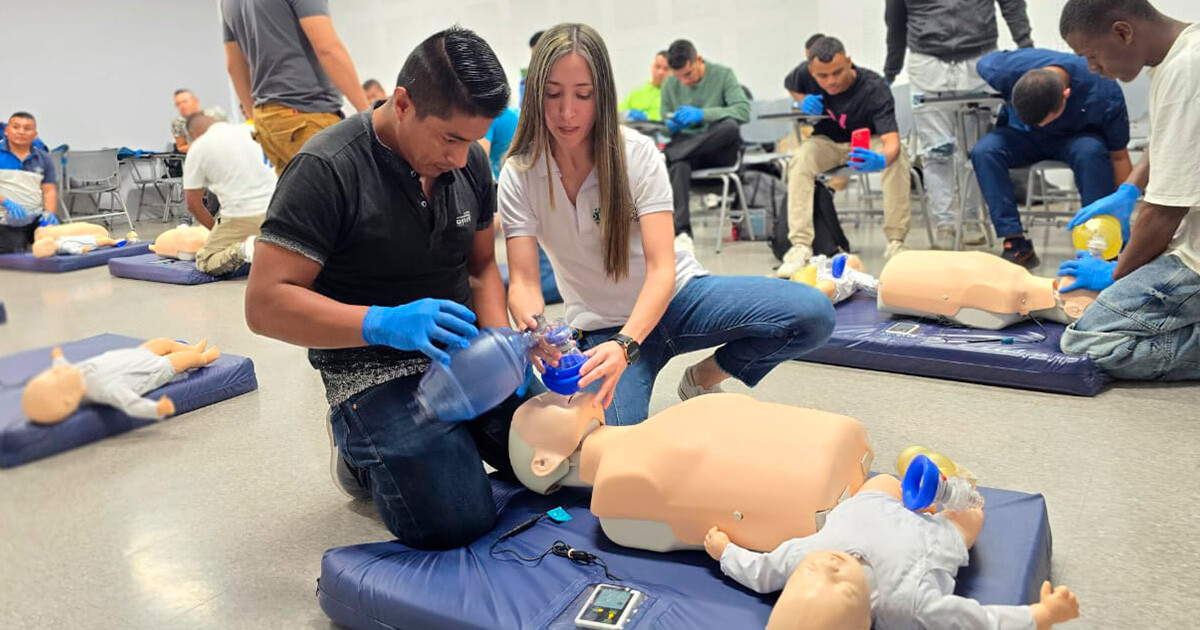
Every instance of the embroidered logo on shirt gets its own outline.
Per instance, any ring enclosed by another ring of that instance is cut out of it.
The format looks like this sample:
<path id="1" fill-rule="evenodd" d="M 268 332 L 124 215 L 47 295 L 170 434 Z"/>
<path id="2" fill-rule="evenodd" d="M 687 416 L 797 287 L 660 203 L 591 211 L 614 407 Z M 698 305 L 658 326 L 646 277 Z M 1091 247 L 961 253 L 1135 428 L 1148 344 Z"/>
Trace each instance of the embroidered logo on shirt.
<path id="1" fill-rule="evenodd" d="M 465 212 L 460 214 L 456 218 L 456 226 L 461 227 L 468 225 L 471 218 L 470 211 Z"/>

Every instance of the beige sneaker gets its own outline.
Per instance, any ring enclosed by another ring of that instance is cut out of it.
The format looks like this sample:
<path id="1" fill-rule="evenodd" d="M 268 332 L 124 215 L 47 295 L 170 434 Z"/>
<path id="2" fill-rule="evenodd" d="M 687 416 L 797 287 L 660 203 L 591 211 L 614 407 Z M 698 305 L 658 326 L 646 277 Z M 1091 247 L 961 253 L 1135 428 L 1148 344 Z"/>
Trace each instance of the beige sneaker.
<path id="1" fill-rule="evenodd" d="M 964 225 L 962 239 L 962 244 L 968 246 L 975 246 L 984 245 L 987 241 L 983 228 L 978 223 L 969 223 Z"/>
<path id="2" fill-rule="evenodd" d="M 682 232 L 675 237 L 674 246 L 675 251 L 685 251 L 694 255 L 694 243 L 692 237 L 685 232 Z"/>
<path id="3" fill-rule="evenodd" d="M 718 385 L 706 389 L 701 387 L 694 381 L 693 374 L 694 365 L 685 370 L 677 391 L 681 401 L 685 401 L 696 396 L 715 393 L 720 393 L 724 390 Z"/>
<path id="4" fill-rule="evenodd" d="M 907 250 L 907 248 L 902 240 L 889 240 L 885 253 L 885 260 L 891 259 L 892 257 L 901 252 Z"/>
<path id="5" fill-rule="evenodd" d="M 804 245 L 794 245 L 785 253 L 782 263 L 776 271 L 774 275 L 779 278 L 790 279 L 792 275 L 804 268 L 808 263 L 812 255 L 812 250 L 810 246 Z"/>

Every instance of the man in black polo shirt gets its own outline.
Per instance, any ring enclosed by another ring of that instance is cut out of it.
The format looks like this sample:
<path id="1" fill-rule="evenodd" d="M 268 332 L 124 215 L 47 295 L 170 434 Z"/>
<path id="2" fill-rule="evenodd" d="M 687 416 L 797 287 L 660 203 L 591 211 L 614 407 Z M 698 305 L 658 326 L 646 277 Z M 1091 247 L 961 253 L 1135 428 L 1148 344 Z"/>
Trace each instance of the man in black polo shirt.
<path id="1" fill-rule="evenodd" d="M 336 480 L 345 493 L 358 498 L 372 497 L 385 524 L 402 543 L 419 548 L 446 548 L 466 544 L 492 528 L 496 511 L 480 459 L 508 471 L 507 434 L 517 396 L 470 423 L 420 422 L 413 417 L 414 392 L 431 359 L 447 362 L 446 349 L 465 346 L 479 326 L 508 327 L 504 290 L 495 260 L 493 216 L 496 202 L 487 155 L 476 144 L 506 105 L 510 94 L 502 67 L 488 44 L 472 32 L 453 27 L 422 42 L 405 61 L 391 99 L 317 134 L 290 162 L 279 181 L 264 222 L 246 295 L 246 319 L 252 331 L 309 348 L 310 363 L 321 372 L 329 404 Z"/>
<path id="2" fill-rule="evenodd" d="M 903 249 L 910 222 L 910 162 L 901 147 L 892 93 L 883 78 L 873 71 L 855 66 L 838 39 L 826 36 L 811 45 L 806 64 L 802 63 L 785 78 L 785 87 L 801 105 L 802 112 L 830 117 L 817 123 L 811 138 L 803 142 L 792 156 L 788 173 L 788 212 L 790 248 L 776 274 L 785 279 L 806 266 L 812 254 L 814 181 L 821 173 L 846 164 L 863 173 L 882 172 L 884 211 L 884 232 L 888 241 L 885 257 L 889 258 Z M 850 150 L 851 132 L 864 127 L 871 131 L 871 148 Z"/>

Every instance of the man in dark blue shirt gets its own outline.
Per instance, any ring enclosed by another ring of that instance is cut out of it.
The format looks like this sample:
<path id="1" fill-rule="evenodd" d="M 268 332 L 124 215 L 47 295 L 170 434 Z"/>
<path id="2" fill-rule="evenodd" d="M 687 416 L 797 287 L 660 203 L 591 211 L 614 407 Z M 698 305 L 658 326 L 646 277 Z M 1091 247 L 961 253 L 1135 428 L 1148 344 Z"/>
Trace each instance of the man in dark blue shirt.
<path id="1" fill-rule="evenodd" d="M 1013 187 L 1007 171 L 1047 160 L 1062 161 L 1071 167 L 1084 206 L 1113 192 L 1117 181 L 1123 181 L 1132 169 L 1128 153 L 1129 123 L 1123 92 L 1115 81 L 1091 73 L 1081 56 L 1032 48 L 991 53 L 982 57 L 976 66 L 981 77 L 1003 96 L 1006 103 L 995 128 L 974 147 L 971 158 L 997 234 L 1004 239 L 1004 258 L 1032 269 L 1040 262 L 1022 228 Z"/>

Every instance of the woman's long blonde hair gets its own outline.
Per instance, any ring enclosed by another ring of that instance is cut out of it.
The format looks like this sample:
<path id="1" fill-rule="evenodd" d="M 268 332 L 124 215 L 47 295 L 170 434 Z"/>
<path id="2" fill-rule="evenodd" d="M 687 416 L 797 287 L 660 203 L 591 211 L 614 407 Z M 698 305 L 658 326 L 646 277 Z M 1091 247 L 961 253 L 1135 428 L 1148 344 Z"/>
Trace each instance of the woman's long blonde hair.
<path id="1" fill-rule="evenodd" d="M 592 74 L 595 104 L 595 118 L 592 131 L 592 147 L 600 194 L 600 221 L 603 244 L 605 274 L 611 279 L 618 280 L 628 276 L 628 262 L 634 212 L 618 115 L 618 105 L 611 63 L 604 42 L 595 30 L 585 24 L 565 23 L 547 29 L 540 38 L 533 52 L 527 75 L 519 122 L 506 158 L 513 158 L 514 167 L 524 171 L 530 168 L 544 155 L 549 176 L 550 148 L 551 136 L 546 123 L 544 100 L 546 85 L 551 69 L 556 62 L 571 53 L 577 53 L 586 61 Z M 548 176 L 551 203 L 553 208 L 553 177 Z"/>

